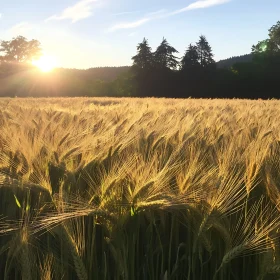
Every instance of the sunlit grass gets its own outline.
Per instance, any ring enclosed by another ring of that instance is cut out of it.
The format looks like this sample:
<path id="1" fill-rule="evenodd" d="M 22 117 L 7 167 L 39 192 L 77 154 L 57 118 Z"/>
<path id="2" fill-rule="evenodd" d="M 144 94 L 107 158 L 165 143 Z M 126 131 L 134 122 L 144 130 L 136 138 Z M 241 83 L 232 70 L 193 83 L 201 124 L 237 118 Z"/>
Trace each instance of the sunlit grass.
<path id="1" fill-rule="evenodd" d="M 10 99 L 0 99 L 0 279 L 11 279 L 190 279 L 279 279 L 279 202 L 280 158 L 279 137 L 280 101 L 147 99 L 75 98 Z"/>

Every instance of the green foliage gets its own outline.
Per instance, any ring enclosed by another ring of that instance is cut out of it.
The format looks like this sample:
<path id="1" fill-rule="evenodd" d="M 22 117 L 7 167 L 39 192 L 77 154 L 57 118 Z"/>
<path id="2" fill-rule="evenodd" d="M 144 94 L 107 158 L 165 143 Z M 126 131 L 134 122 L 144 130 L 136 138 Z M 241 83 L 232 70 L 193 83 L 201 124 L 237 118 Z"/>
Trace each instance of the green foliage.
<path id="1" fill-rule="evenodd" d="M 17 195 L 14 195 L 15 201 L 18 207 L 21 208 L 21 205 L 16 196 Z"/>
<path id="2" fill-rule="evenodd" d="M 279 21 L 269 29 L 269 37 L 271 41 L 273 44 L 273 49 L 271 49 L 275 52 L 279 52 L 280 50 L 280 21 Z"/>
<path id="3" fill-rule="evenodd" d="M 114 81 L 113 81 L 111 86 L 112 90 L 112 96 L 122 97 L 125 96 L 129 97 L 136 96 L 136 91 L 135 76 L 133 71 L 132 70 L 128 70 L 130 71 L 125 72 L 118 76 L 118 78 Z"/>
<path id="4" fill-rule="evenodd" d="M 256 55 L 261 54 L 274 55 L 279 53 L 280 51 L 280 21 L 279 21 L 269 29 L 269 38 L 265 40 L 258 42 L 258 44 L 252 46 L 252 53 Z"/>

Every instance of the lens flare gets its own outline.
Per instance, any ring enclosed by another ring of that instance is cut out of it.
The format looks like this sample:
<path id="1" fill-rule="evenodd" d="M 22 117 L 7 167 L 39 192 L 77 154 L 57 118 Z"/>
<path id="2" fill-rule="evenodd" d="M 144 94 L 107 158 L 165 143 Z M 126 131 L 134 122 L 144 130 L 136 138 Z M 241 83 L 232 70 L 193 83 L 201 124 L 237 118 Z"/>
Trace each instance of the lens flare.
<path id="1" fill-rule="evenodd" d="M 57 63 L 55 58 L 51 56 L 43 55 L 45 56 L 41 56 L 38 60 L 32 62 L 33 65 L 37 67 L 43 72 L 51 72 L 56 66 L 57 68 Z"/>

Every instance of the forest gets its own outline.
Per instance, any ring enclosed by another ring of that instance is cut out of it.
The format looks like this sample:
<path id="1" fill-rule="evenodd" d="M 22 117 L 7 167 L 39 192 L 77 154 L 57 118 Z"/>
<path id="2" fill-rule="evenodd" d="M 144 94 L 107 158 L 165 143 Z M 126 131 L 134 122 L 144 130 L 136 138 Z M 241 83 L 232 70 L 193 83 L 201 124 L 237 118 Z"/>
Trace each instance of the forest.
<path id="1" fill-rule="evenodd" d="M 148 39 L 144 38 L 142 42 L 137 45 L 137 53 L 132 58 L 132 66 L 91 68 L 86 70 L 57 68 L 50 73 L 41 73 L 35 66 L 30 63 L 34 58 L 40 56 L 42 50 L 40 42 L 36 40 L 29 41 L 21 35 L 9 41 L 1 41 L 0 48 L 0 96 L 11 97 L 64 97 L 68 96 L 109 97 L 145 97 L 198 98 L 238 98 L 261 99 L 279 98 L 280 94 L 278 90 L 278 79 L 280 72 L 280 20 L 268 30 L 268 39 L 263 40 L 252 46 L 252 53 L 217 62 L 214 59 L 214 53 L 210 44 L 205 36 L 201 35 L 195 44 L 189 44 L 182 58 L 178 57 L 178 51 L 164 38 L 154 52 L 149 45 Z"/>

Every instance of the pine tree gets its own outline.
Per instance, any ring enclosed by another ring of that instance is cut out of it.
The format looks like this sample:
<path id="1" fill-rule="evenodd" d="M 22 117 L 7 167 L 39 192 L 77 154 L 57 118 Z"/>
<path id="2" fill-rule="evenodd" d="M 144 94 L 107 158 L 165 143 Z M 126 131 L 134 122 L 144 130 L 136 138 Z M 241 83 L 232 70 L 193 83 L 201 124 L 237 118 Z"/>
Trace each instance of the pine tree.
<path id="1" fill-rule="evenodd" d="M 215 64 L 213 57 L 212 49 L 205 36 L 201 35 L 196 45 L 198 54 L 198 60 L 200 65 L 204 68 Z"/>
<path id="2" fill-rule="evenodd" d="M 181 61 L 181 70 L 186 71 L 184 70 L 189 70 L 195 68 L 199 66 L 199 58 L 197 48 L 197 46 L 190 44 L 183 57 Z"/>
<path id="3" fill-rule="evenodd" d="M 151 68 L 153 64 L 153 54 L 146 38 L 144 38 L 142 42 L 143 43 L 138 44 L 137 49 L 138 54 L 132 57 L 133 62 L 133 66 L 139 69 L 147 70 Z"/>
<path id="4" fill-rule="evenodd" d="M 173 53 L 178 53 L 178 52 L 174 47 L 170 46 L 170 45 L 164 37 L 163 40 L 159 46 L 158 47 L 154 54 L 155 63 L 157 67 L 163 69 L 167 68 L 172 69 L 176 69 L 178 64 L 177 57 L 174 56 Z"/>

